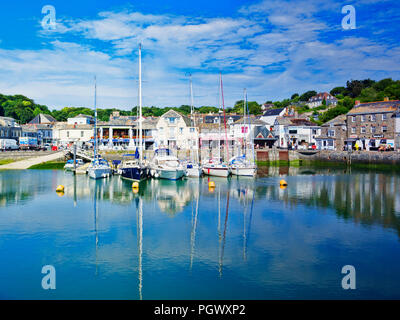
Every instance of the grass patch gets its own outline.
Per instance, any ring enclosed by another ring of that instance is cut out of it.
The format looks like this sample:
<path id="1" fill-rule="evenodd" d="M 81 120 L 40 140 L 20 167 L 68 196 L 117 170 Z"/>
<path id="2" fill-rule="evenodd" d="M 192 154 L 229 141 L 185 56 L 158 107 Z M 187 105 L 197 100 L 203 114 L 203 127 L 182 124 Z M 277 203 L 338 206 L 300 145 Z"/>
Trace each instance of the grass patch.
<path id="1" fill-rule="evenodd" d="M 1 159 L 0 161 L 0 165 L 3 165 L 15 162 L 17 160 L 13 159 Z"/>
<path id="2" fill-rule="evenodd" d="M 47 162 L 31 166 L 29 169 L 33 169 L 48 170 L 60 170 L 64 168 L 65 164 L 65 162 L 63 161 L 50 161 L 48 162 Z"/>
<path id="3" fill-rule="evenodd" d="M 260 167 L 264 166 L 281 167 L 281 166 L 286 167 L 290 166 L 294 167 L 298 167 L 302 166 L 302 164 L 303 160 L 295 160 L 289 161 L 281 160 L 278 160 L 274 161 L 256 161 L 257 166 L 261 166 Z"/>

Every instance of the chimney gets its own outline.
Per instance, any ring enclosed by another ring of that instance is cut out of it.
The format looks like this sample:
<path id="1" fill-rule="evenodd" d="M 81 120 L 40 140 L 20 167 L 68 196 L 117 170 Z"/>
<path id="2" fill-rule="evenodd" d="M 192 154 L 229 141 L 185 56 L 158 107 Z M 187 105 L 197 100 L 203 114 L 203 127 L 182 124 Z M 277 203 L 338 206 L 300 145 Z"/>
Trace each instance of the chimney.
<path id="1" fill-rule="evenodd" d="M 356 106 L 360 105 L 360 101 L 358 100 L 355 101 L 355 106 Z"/>
<path id="2" fill-rule="evenodd" d="M 385 97 L 384 100 L 385 102 L 389 101 L 389 97 Z"/>

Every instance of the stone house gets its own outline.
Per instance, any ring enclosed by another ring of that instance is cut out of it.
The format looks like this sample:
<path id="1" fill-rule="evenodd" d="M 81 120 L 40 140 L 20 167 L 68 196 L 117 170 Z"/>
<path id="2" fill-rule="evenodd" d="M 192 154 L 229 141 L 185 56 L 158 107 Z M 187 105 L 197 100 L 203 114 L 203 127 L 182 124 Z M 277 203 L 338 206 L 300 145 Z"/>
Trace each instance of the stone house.
<path id="1" fill-rule="evenodd" d="M 339 116 L 327 122 L 321 126 L 321 136 L 316 137 L 317 145 L 317 150 L 331 150 L 342 151 L 344 150 L 345 142 L 347 138 L 347 128 L 346 123 L 347 115 L 339 115 Z"/>
<path id="2" fill-rule="evenodd" d="M 347 148 L 355 148 L 356 144 L 360 149 L 367 150 L 377 150 L 381 144 L 389 145 L 394 149 L 400 147 L 395 145 L 396 131 L 396 114 L 399 110 L 400 106 L 400 101 L 381 101 L 383 102 L 361 103 L 357 102 L 355 107 L 347 114 L 347 126 L 348 130 L 347 135 Z"/>
<path id="3" fill-rule="evenodd" d="M 155 138 L 155 147 L 167 147 L 171 149 L 198 149 L 199 145 L 199 136 L 198 129 L 192 125 L 191 120 L 187 116 L 183 115 L 176 111 L 171 109 L 160 117 L 157 122 L 156 127 L 157 131 L 157 135 Z"/>
<path id="4" fill-rule="evenodd" d="M 307 104 L 311 109 L 314 108 L 318 107 L 322 105 L 324 100 L 326 101 L 326 105 L 328 106 L 333 105 L 331 106 L 336 106 L 338 102 L 337 98 L 336 98 L 332 95 L 326 92 L 322 92 L 324 93 L 319 93 L 315 96 L 311 97 L 307 103 Z"/>

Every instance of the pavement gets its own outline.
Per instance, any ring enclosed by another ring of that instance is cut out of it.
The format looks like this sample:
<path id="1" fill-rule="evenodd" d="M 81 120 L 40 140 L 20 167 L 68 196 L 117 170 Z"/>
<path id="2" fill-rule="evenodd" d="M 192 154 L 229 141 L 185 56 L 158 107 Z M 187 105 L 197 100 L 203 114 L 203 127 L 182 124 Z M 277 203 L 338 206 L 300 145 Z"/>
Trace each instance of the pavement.
<path id="1" fill-rule="evenodd" d="M 18 161 L 4 165 L 0 165 L 0 170 L 22 170 L 30 168 L 31 166 L 43 163 L 50 161 L 53 161 L 64 158 L 65 154 L 64 151 L 60 151 L 62 152 L 58 152 L 48 155 L 40 156 Z"/>

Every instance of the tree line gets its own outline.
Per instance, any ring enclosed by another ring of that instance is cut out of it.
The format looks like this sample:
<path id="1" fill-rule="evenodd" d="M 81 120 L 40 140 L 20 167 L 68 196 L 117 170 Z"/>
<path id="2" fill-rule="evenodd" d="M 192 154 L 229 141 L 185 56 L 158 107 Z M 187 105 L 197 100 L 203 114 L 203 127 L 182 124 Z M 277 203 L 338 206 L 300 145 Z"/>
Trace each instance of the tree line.
<path id="1" fill-rule="evenodd" d="M 361 80 L 353 80 L 347 81 L 346 86 L 333 88 L 330 93 L 338 99 L 338 103 L 336 107 L 332 108 L 328 108 L 325 101 L 322 106 L 310 110 L 306 103 L 311 97 L 317 94 L 316 90 L 311 90 L 301 94 L 295 93 L 289 98 L 279 101 L 266 101 L 266 104 L 273 104 L 273 108 L 280 108 L 290 106 L 294 106 L 299 113 L 311 112 L 315 115 L 319 113 L 318 120 L 314 120 L 316 123 L 321 124 L 326 122 L 341 114 L 347 113 L 354 105 L 356 100 L 362 102 L 382 101 L 386 96 L 391 100 L 400 100 L 400 80 L 394 80 L 389 78 L 378 81 L 369 79 Z M 24 124 L 29 122 L 40 113 L 52 115 L 58 121 L 65 121 L 80 114 L 84 114 L 94 116 L 94 112 L 92 108 L 84 107 L 66 107 L 59 110 L 55 109 L 51 110 L 45 105 L 36 104 L 33 100 L 22 95 L 4 95 L 0 94 L 0 116 L 13 117 L 19 124 Z M 143 116 L 147 117 L 151 116 L 158 117 L 172 109 L 186 115 L 191 114 L 191 107 L 188 105 L 182 105 L 179 107 L 166 107 L 162 108 L 154 106 L 150 107 L 147 106 L 142 108 Z M 255 101 L 250 101 L 244 107 L 244 100 L 239 100 L 231 107 L 226 108 L 226 113 L 235 113 L 242 114 L 246 106 L 250 114 L 257 115 L 262 114 L 262 105 Z M 98 109 L 98 119 L 101 121 L 108 121 L 111 114 L 115 111 L 119 111 L 122 116 L 137 116 L 138 111 L 138 107 L 136 106 L 129 110 L 121 110 L 117 108 Z M 215 106 L 202 106 L 195 108 L 195 112 L 205 114 L 212 112 L 218 114 L 219 108 Z"/>

